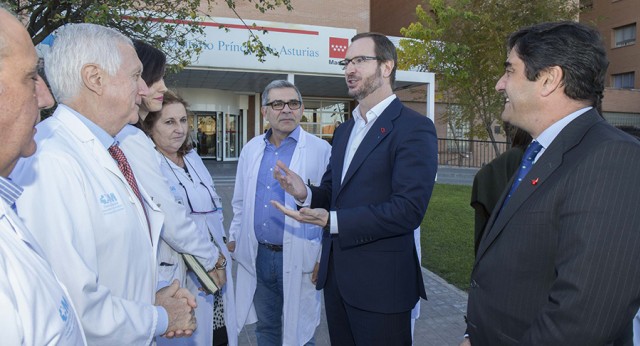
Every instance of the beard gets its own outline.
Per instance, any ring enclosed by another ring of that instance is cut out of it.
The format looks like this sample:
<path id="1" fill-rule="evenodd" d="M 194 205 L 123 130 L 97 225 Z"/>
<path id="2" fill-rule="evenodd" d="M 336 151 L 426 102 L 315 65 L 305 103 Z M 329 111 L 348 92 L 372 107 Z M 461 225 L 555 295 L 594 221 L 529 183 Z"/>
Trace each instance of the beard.
<path id="1" fill-rule="evenodd" d="M 383 82 L 381 68 L 378 66 L 374 75 L 367 76 L 361 81 L 362 85 L 360 89 L 348 89 L 348 95 L 359 101 L 365 98 L 374 92 L 382 86 Z"/>

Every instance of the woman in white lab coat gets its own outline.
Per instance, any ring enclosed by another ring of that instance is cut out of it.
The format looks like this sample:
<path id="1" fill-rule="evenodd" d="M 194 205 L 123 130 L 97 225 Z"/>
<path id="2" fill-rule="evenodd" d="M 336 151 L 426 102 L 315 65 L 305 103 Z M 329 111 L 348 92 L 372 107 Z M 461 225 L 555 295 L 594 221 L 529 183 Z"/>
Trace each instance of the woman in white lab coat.
<path id="1" fill-rule="evenodd" d="M 158 112 L 149 112 L 142 124 L 144 129 L 155 143 L 157 149 L 163 156 L 161 167 L 163 173 L 169 182 L 170 188 L 177 202 L 187 208 L 198 228 L 210 234 L 212 241 L 225 258 L 230 258 L 225 242 L 225 233 L 222 222 L 222 205 L 214 187 L 213 181 L 203 162 L 191 145 L 191 141 L 188 137 L 187 103 L 175 93 L 168 91 L 164 96 L 162 109 Z M 229 345 L 237 346 L 237 333 L 234 300 L 234 291 L 230 265 L 217 265 L 215 273 L 220 281 L 226 281 L 226 285 L 213 295 L 204 293 L 194 273 L 189 271 L 186 276 L 186 285 L 197 298 L 196 317 L 199 326 L 191 338 L 181 338 L 169 340 L 169 344 L 206 345 L 222 345 L 226 336 Z M 214 339 L 214 330 L 218 330 Z"/>

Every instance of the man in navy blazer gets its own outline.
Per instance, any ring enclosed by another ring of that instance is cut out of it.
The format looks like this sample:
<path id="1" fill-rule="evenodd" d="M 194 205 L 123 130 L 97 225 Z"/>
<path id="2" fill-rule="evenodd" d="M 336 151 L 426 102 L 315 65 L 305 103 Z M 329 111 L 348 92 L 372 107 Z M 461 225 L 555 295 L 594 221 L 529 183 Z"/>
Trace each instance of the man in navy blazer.
<path id="1" fill-rule="evenodd" d="M 354 37 L 341 64 L 344 68 L 349 94 L 359 102 L 352 118 L 335 130 L 331 159 L 320 186 L 305 187 L 301 179 L 284 165 L 278 164 L 275 174 L 284 189 L 298 200 L 301 206 L 311 206 L 297 211 L 281 209 L 300 221 L 314 223 L 325 227 L 317 287 L 324 290 L 325 303 L 331 343 L 335 345 L 410 345 L 412 341 L 410 311 L 421 297 L 426 298 L 413 232 L 420 224 L 425 214 L 433 187 L 437 168 L 437 144 L 435 128 L 431 120 L 406 107 L 397 99 L 392 90 L 397 63 L 395 47 L 383 34 L 363 33 Z"/>
<path id="2" fill-rule="evenodd" d="M 490 218 L 479 246 L 471 278 L 467 316 L 469 340 L 472 345 L 631 345 L 631 322 L 640 302 L 640 185 L 637 180 L 640 169 L 640 145 L 636 139 L 609 125 L 599 114 L 608 62 L 601 38 L 596 29 L 574 22 L 558 22 L 534 25 L 512 34 L 509 39 L 505 73 L 497 83 L 496 90 L 505 94 L 506 100 L 502 119 L 527 131 L 542 148 L 535 158 L 531 169 L 508 199 L 505 191 Z"/>

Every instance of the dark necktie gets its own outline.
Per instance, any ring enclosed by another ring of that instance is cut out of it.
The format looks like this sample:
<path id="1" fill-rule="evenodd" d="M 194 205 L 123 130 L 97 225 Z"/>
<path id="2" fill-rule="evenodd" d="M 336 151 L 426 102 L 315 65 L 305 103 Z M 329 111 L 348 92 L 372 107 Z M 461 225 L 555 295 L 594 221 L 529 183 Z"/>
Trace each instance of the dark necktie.
<path id="1" fill-rule="evenodd" d="M 145 205 L 136 180 L 130 165 L 129 164 L 126 157 L 122 151 L 116 143 L 107 148 L 112 157 L 116 160 L 118 167 L 139 200 L 142 208 L 144 212 L 148 227 L 150 238 L 151 236 L 151 230 L 149 221 L 148 216 L 146 210 L 144 206 Z"/>
<path id="2" fill-rule="evenodd" d="M 537 155 L 542 149 L 542 145 L 537 141 L 533 141 L 528 147 L 525 152 L 523 156 L 521 161 L 520 166 L 515 179 L 503 204 L 503 207 L 513 194 L 521 182 L 525 177 L 532 167 L 535 159 Z"/>

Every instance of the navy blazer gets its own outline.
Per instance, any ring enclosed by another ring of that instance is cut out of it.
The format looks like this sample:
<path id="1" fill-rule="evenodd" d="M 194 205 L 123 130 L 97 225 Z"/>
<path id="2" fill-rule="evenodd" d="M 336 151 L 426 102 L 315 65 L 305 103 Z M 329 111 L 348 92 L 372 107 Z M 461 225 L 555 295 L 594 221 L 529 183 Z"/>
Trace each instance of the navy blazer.
<path id="1" fill-rule="evenodd" d="M 590 110 L 567 125 L 541 156 L 502 210 L 495 208 L 480 243 L 472 274 L 468 302 L 468 331 L 473 345 L 606 345 L 624 335 L 640 303 L 640 185 L 637 180 L 640 169 L 640 142 L 606 123 L 595 110 Z M 502 205 L 506 189 L 497 205 Z"/>
<path id="2" fill-rule="evenodd" d="M 437 139 L 434 125 L 430 119 L 402 105 L 396 98 L 377 119 L 359 146 L 341 184 L 346 147 L 355 122 L 352 118 L 336 129 L 334 136 L 331 159 L 320 186 L 312 188 L 312 208 L 320 207 L 337 212 L 339 234 L 331 235 L 325 231 L 323 237 L 323 246 L 318 278 L 317 288 L 321 290 L 325 286 L 329 254 L 333 252 L 334 269 L 339 288 L 344 300 L 350 305 L 368 311 L 384 313 L 397 313 L 412 309 L 420 297 L 426 298 L 422 276 L 415 245 L 413 232 L 423 220 L 432 191 L 437 169 Z"/>

